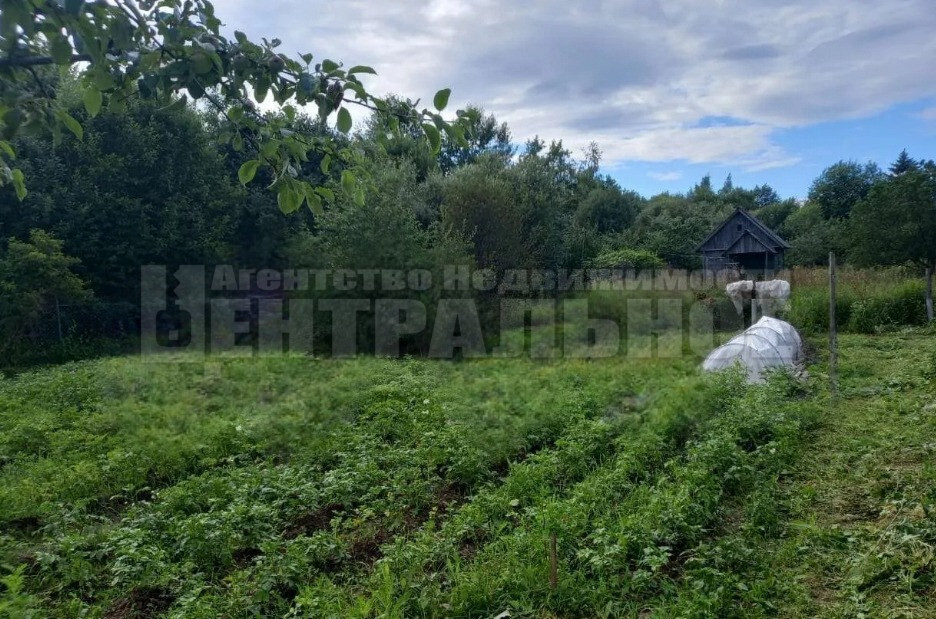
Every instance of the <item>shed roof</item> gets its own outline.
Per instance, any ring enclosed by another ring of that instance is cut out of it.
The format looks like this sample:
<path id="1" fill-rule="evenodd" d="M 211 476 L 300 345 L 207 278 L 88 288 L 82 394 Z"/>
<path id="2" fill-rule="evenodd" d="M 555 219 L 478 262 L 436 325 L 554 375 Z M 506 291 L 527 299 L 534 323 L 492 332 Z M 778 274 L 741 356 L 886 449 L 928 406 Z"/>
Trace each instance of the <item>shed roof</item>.
<path id="1" fill-rule="evenodd" d="M 778 248 L 789 249 L 790 245 L 753 215 L 745 210 L 737 207 L 734 212 L 713 230 L 697 247 L 697 251 L 700 251 L 735 215 L 739 214 L 750 222 L 761 235 L 754 235 L 760 242 L 766 246 L 772 245 Z"/>
<path id="2" fill-rule="evenodd" d="M 755 247 L 757 252 L 765 252 L 776 253 L 776 249 L 770 246 L 757 234 L 750 231 L 745 231 L 725 252 L 726 254 L 739 253 L 748 253 L 751 251 L 750 247 Z M 745 238 L 750 238 L 754 243 L 745 243 Z M 740 252 L 735 252 L 736 249 L 740 249 Z M 746 244 L 747 248 L 744 247 Z"/>

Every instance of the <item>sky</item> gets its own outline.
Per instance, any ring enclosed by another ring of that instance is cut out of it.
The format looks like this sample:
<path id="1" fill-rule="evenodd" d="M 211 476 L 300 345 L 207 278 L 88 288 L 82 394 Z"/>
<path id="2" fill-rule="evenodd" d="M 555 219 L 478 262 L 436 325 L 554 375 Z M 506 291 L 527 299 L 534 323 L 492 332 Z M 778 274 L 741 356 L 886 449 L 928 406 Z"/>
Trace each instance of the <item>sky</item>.
<path id="1" fill-rule="evenodd" d="M 936 7 L 931 0 L 772 0 L 766 3 L 747 0 L 651 0 L 535 2 L 430 0 L 353 0 L 325 2 L 314 0 L 215 0 L 216 11 L 228 33 L 241 29 L 253 39 L 278 37 L 286 54 L 313 53 L 317 58 L 372 66 L 379 74 L 365 78 L 369 91 L 378 94 L 394 93 L 430 104 L 436 89 L 451 87 L 450 111 L 474 103 L 508 124 L 518 145 L 537 135 L 546 140 L 560 139 L 577 156 L 593 141 L 603 152 L 602 169 L 626 188 L 650 195 L 664 191 L 685 192 L 708 173 L 717 188 L 729 173 L 737 187 L 768 183 L 784 197 L 805 197 L 811 182 L 825 167 L 839 160 L 875 161 L 885 168 L 905 147 L 913 157 L 936 158 Z"/>

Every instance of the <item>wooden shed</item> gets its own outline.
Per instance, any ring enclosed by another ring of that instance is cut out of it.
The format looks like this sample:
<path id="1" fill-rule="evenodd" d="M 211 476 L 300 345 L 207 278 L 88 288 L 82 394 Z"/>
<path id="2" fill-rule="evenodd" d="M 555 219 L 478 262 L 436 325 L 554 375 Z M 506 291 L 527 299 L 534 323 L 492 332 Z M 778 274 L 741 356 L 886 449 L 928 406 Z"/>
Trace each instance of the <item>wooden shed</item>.
<path id="1" fill-rule="evenodd" d="M 763 274 L 765 279 L 770 272 L 784 268 L 784 252 L 791 246 L 751 214 L 739 207 L 702 242 L 697 249 L 703 256 L 704 269 L 716 271 L 728 269 L 735 269 L 748 273 L 752 279 L 758 274 Z"/>

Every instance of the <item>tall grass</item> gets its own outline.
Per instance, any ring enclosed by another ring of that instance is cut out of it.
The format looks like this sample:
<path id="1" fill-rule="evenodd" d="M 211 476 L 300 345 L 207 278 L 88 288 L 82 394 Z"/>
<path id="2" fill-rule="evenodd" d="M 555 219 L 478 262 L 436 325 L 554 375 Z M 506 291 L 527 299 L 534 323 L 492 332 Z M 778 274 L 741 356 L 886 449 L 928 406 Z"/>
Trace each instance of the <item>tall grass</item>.
<path id="1" fill-rule="evenodd" d="M 843 268 L 837 274 L 836 314 L 840 331 L 870 334 L 906 326 L 918 326 L 926 323 L 925 304 L 925 282 L 905 266 L 882 269 L 863 269 Z M 828 314 L 829 302 L 828 273 L 826 269 L 816 268 L 807 269 L 799 268 L 791 272 L 792 299 L 787 318 L 797 327 L 805 332 L 816 333 L 828 330 L 829 326 Z"/>

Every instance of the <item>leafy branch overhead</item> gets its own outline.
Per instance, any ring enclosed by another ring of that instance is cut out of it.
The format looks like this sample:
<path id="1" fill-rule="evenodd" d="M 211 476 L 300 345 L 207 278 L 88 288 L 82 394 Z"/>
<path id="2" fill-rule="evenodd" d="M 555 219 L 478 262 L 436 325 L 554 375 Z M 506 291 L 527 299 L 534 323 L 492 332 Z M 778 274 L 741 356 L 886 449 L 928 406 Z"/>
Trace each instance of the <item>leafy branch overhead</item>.
<path id="1" fill-rule="evenodd" d="M 372 67 L 361 65 L 348 67 L 329 59 L 316 60 L 311 53 L 292 58 L 278 51 L 280 40 L 254 42 L 238 31 L 231 40 L 220 33 L 221 22 L 209 0 L 0 0 L 0 186 L 11 184 L 21 200 L 27 195 L 24 174 L 14 166 L 16 154 L 12 142 L 16 136 L 50 134 L 57 143 L 65 130 L 82 140 L 83 126 L 38 78 L 36 70 L 52 64 L 79 70 L 84 109 L 91 118 L 106 110 L 121 111 L 131 97 L 158 100 L 168 109 L 186 105 L 189 100 L 201 100 L 230 120 L 230 129 L 218 137 L 239 151 L 250 145 L 258 157 L 242 165 L 238 175 L 241 182 L 249 183 L 261 167 L 270 167 L 281 210 L 292 213 L 306 203 L 316 213 L 335 196 L 327 187 L 315 187 L 299 177 L 298 170 L 314 151 L 323 156 L 323 173 L 332 161 L 343 162 L 341 187 L 360 203 L 364 198 L 363 185 L 353 172 L 359 160 L 354 151 L 327 136 L 313 135 L 295 128 L 297 106 L 314 105 L 323 121 L 333 117 L 337 130 L 346 134 L 353 128 L 349 105 L 357 105 L 388 117 L 387 130 L 399 133 L 401 125 L 419 127 L 434 153 L 438 153 L 443 133 L 456 143 L 466 145 L 465 132 L 472 113 L 459 110 L 451 123 L 441 116 L 448 103 L 450 89 L 442 89 L 433 97 L 433 109 L 417 109 L 418 101 L 392 106 L 367 90 L 360 76 L 377 74 Z M 269 115 L 257 110 L 257 104 L 270 100 L 282 108 L 283 114 Z"/>

